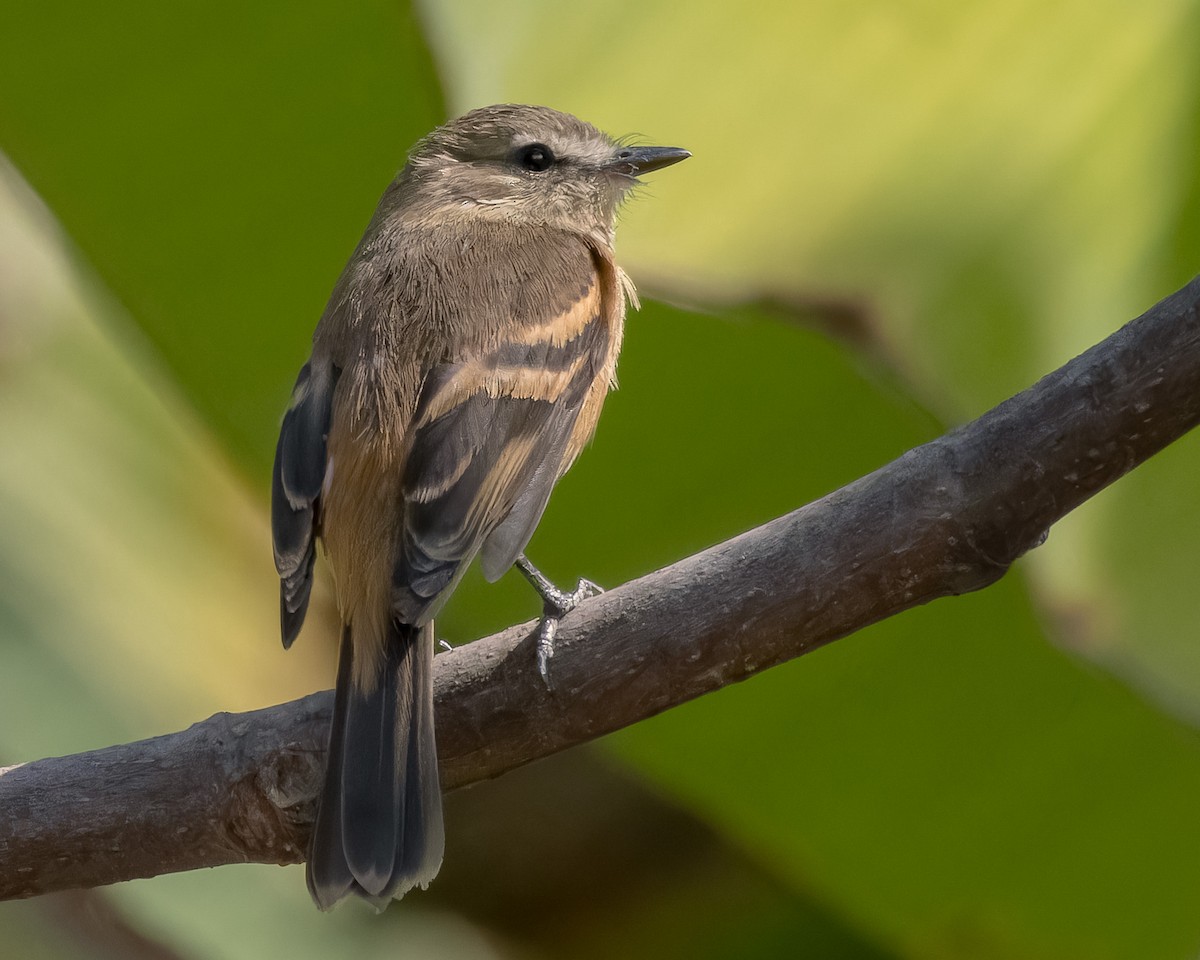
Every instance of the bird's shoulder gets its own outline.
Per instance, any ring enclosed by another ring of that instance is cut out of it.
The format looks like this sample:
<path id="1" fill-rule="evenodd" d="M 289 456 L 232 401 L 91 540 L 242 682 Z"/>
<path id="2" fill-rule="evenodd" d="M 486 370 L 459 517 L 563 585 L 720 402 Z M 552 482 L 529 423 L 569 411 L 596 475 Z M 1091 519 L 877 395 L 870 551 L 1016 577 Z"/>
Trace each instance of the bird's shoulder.
<path id="1" fill-rule="evenodd" d="M 348 265 L 318 329 L 318 339 L 334 344 L 340 340 L 357 356 L 390 349 L 400 353 L 435 351 L 459 355 L 491 349 L 518 327 L 545 325 L 593 296 L 601 275 L 610 272 L 611 251 L 585 235 L 552 227 L 487 221 L 474 224 L 401 224 L 363 244 Z"/>
<path id="2" fill-rule="evenodd" d="M 563 230 L 485 223 L 436 229 L 426 225 L 399 225 L 365 239 L 341 277 L 314 337 L 314 356 L 341 371 L 336 407 L 345 409 L 359 432 L 395 435 L 403 432 L 415 408 L 419 388 L 436 369 L 477 359 L 493 362 L 539 353 L 574 339 L 591 323 L 607 323 L 624 305 L 614 303 L 612 253 L 589 237 Z"/>

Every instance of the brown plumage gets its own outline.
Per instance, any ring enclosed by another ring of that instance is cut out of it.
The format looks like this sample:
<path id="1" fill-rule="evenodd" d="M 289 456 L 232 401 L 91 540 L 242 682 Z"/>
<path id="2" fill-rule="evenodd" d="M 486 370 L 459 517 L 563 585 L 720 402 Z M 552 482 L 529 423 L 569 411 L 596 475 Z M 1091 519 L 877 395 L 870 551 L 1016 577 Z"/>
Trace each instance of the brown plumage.
<path id="1" fill-rule="evenodd" d="M 379 905 L 433 879 L 442 860 L 443 836 L 433 725 L 433 619 L 476 554 L 489 581 L 498 578 L 523 553 L 555 484 L 590 438 L 614 374 L 630 285 L 612 256 L 615 211 L 637 175 L 687 157 L 681 149 L 622 146 L 586 123 L 548 108 L 504 105 L 474 111 L 434 131 L 413 149 L 408 163 L 388 189 L 329 301 L 281 428 L 273 479 L 273 528 L 285 647 L 299 631 L 307 607 L 317 537 L 324 543 L 344 627 L 326 780 L 309 855 L 309 891 L 324 910 L 351 892 Z"/>

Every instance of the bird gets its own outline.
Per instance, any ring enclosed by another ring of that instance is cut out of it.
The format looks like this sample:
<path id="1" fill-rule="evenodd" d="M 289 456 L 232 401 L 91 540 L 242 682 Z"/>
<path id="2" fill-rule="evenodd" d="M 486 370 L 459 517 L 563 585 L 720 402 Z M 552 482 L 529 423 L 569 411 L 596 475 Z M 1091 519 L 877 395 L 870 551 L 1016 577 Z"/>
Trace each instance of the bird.
<path id="1" fill-rule="evenodd" d="M 635 288 L 613 258 L 616 211 L 642 175 L 688 158 L 688 150 L 619 141 L 572 115 L 541 106 L 503 104 L 475 109 L 439 127 L 417 143 L 386 192 L 330 295 L 281 423 L 272 476 L 272 528 L 284 648 L 292 646 L 309 608 L 318 540 L 329 568 L 342 627 L 326 768 L 308 852 L 307 885 L 316 906 L 325 911 L 352 894 L 379 908 L 434 879 L 444 856 L 444 832 L 433 715 L 434 620 L 475 558 L 490 582 L 516 564 L 543 597 L 537 664 L 545 679 L 557 619 L 598 588 L 585 580 L 570 594 L 555 588 L 523 555 L 555 484 L 589 441 L 614 378 L 628 303 L 637 306 Z"/>

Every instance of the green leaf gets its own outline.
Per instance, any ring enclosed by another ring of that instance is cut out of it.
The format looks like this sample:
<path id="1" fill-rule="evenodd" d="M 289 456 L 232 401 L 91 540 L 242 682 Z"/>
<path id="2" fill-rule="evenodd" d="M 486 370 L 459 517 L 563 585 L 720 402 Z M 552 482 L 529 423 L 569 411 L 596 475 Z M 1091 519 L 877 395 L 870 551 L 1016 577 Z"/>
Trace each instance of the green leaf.
<path id="1" fill-rule="evenodd" d="M 119 0 L 102 8 L 18 0 L 6 6 L 0 50 L 0 145 L 49 204 L 83 253 L 149 336 L 189 395 L 242 462 L 265 480 L 282 409 L 330 290 L 381 194 L 412 142 L 443 119 L 440 95 L 428 54 L 408 6 L 375 0 L 340 8 L 319 2 L 158 4 Z"/>

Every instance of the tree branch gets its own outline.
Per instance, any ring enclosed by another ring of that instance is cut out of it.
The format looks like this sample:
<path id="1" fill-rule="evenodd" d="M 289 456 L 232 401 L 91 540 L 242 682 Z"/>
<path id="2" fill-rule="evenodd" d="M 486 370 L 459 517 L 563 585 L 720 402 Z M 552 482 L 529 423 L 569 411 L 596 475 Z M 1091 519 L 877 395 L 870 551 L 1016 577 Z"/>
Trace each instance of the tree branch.
<path id="1" fill-rule="evenodd" d="M 1089 351 L 973 422 L 923 446 L 815 503 L 585 603 L 561 623 L 548 692 L 537 675 L 530 624 L 518 626 L 436 657 L 438 741 L 444 787 L 454 789 L 604 734 L 809 651 L 917 604 L 982 588 L 999 579 L 1017 557 L 1041 542 L 1053 522 L 1196 425 L 1200 415 L 1200 277 Z M 41 760 L 0 772 L 0 900 L 234 862 L 293 863 L 303 859 L 333 699 L 328 691 L 285 704 L 239 715 L 219 714 L 180 733 L 64 758 Z"/>

